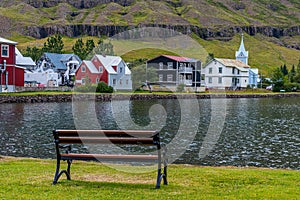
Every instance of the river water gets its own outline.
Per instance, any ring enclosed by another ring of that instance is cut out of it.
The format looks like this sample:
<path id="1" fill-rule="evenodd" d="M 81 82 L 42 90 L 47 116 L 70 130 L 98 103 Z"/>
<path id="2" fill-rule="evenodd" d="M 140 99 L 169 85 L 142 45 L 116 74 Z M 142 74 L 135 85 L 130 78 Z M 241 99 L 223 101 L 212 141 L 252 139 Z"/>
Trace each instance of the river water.
<path id="1" fill-rule="evenodd" d="M 55 158 L 55 152 L 52 133 L 52 129 L 100 129 L 153 129 L 160 130 L 162 140 L 166 146 L 171 162 L 201 165 L 218 166 L 247 166 L 300 169 L 300 97 L 296 98 L 250 98 L 230 99 L 168 100 L 128 101 L 124 100 L 108 102 L 84 102 L 17 104 L 0 104 L 0 155 L 45 158 Z"/>

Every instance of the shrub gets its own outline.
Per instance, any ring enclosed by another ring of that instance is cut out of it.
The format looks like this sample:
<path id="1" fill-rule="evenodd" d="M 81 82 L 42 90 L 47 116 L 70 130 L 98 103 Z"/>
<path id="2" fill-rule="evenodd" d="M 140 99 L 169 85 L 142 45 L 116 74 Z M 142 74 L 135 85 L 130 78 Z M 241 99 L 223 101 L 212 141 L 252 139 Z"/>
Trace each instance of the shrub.
<path id="1" fill-rule="evenodd" d="M 300 84 L 298 83 L 286 83 L 283 88 L 286 92 L 294 92 L 298 90 L 300 90 Z"/>
<path id="2" fill-rule="evenodd" d="M 95 93 L 93 92 L 96 92 L 97 85 L 93 84 L 88 84 L 84 85 L 76 86 L 74 90 L 77 92 L 87 93 L 91 92 Z"/>
<path id="3" fill-rule="evenodd" d="M 113 91 L 113 87 L 109 86 L 105 83 L 103 82 L 99 82 L 96 89 L 96 92 L 101 93 L 113 93 L 114 89 Z"/>
<path id="4" fill-rule="evenodd" d="M 177 87 L 177 92 L 183 92 L 185 87 L 185 85 L 183 84 L 179 84 Z"/>

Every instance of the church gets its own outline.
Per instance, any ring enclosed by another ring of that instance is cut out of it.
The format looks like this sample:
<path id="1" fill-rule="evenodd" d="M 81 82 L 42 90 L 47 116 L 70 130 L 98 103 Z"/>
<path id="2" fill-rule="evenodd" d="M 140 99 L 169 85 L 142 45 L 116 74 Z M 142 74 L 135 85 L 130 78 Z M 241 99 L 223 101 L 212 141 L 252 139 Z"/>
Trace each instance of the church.
<path id="1" fill-rule="evenodd" d="M 215 58 L 210 61 L 203 67 L 202 72 L 202 76 L 204 80 L 206 87 L 210 88 L 227 89 L 235 90 L 244 88 L 249 87 L 256 88 L 257 86 L 258 73 L 258 69 L 251 68 L 248 64 L 249 53 L 246 49 L 244 43 L 244 37 L 242 33 L 240 46 L 238 50 L 235 54 L 236 59 Z"/>

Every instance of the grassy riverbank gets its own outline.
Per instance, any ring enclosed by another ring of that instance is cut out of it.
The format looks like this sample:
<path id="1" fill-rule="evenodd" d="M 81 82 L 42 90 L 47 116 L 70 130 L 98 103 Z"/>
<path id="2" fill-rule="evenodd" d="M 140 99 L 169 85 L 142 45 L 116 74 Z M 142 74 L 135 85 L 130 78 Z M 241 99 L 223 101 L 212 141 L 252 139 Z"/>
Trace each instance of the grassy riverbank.
<path id="1" fill-rule="evenodd" d="M 140 174 L 121 172 L 98 163 L 75 161 L 72 168 L 73 181 L 67 181 L 64 175 L 56 186 L 52 186 L 51 184 L 55 168 L 55 160 L 45 160 L 3 157 L 0 160 L 0 199 L 253 199 L 297 199 L 300 195 L 300 172 L 291 170 L 279 170 L 252 168 L 220 167 L 202 167 L 183 165 L 171 165 L 169 168 L 169 186 L 162 185 L 161 189 L 157 190 L 153 189 L 155 184 L 155 171 L 153 172 Z"/>

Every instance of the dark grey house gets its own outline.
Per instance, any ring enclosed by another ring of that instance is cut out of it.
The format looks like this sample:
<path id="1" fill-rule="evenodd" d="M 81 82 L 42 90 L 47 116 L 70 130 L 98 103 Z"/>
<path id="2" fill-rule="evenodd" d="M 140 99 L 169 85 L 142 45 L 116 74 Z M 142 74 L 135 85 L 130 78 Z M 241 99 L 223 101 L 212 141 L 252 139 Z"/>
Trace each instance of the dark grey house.
<path id="1" fill-rule="evenodd" d="M 175 88 L 182 83 L 186 87 L 200 87 L 201 83 L 201 61 L 196 59 L 184 57 L 176 56 L 165 55 L 161 55 L 157 57 L 147 61 L 146 66 L 148 68 L 153 67 L 157 69 L 158 83 L 163 86 L 171 88 Z"/>

